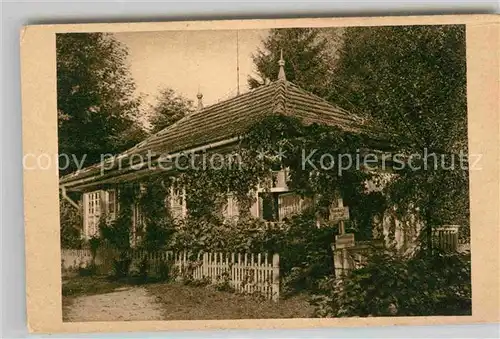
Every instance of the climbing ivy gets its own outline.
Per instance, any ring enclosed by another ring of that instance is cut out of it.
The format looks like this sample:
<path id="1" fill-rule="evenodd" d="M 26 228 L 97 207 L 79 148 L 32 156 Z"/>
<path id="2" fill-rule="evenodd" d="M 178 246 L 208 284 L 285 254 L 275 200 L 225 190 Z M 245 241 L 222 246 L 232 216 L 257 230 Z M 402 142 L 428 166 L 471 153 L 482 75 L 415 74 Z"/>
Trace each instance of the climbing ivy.
<path id="1" fill-rule="evenodd" d="M 346 201 L 352 203 L 366 196 L 364 184 L 372 175 L 357 166 L 348 167 L 346 163 L 348 156 L 354 159 L 367 144 L 365 137 L 344 131 L 337 127 L 314 124 L 306 125 L 296 118 L 278 115 L 266 118 L 258 122 L 241 135 L 241 142 L 215 167 L 207 166 L 203 153 L 193 158 L 185 157 L 175 176 L 158 175 L 130 183 L 121 184 L 118 188 L 120 205 L 119 219 L 122 226 L 127 225 L 123 219 L 131 220 L 133 204 L 139 204 L 146 223 L 143 236 L 143 247 L 153 251 L 170 246 L 178 247 L 193 246 L 195 241 L 179 240 L 183 237 L 192 238 L 198 231 L 203 233 L 196 237 L 204 248 L 215 247 L 202 241 L 211 233 L 221 233 L 220 227 L 225 224 L 221 212 L 229 193 L 236 197 L 239 207 L 239 220 L 235 229 L 249 229 L 242 224 L 256 224 L 250 217 L 250 207 L 255 201 L 255 192 L 259 186 L 269 193 L 273 171 L 280 168 L 289 168 L 289 187 L 302 197 L 313 197 L 312 214 L 325 214 L 332 203 L 341 194 Z M 165 204 L 170 188 L 184 188 L 189 217 L 184 221 L 174 221 Z M 361 221 L 353 221 L 355 231 L 361 223 L 367 233 L 369 229 L 368 215 L 360 213 L 354 213 Z M 173 236 L 176 230 L 188 230 L 189 234 Z M 372 204 L 378 203 L 383 206 L 381 199 L 373 199 Z M 232 248 L 245 248 L 241 244 Z M 117 238 L 126 239 L 127 234 Z M 173 237 L 177 243 L 168 240 Z M 216 237 L 210 237 L 214 242 Z"/>
<path id="2" fill-rule="evenodd" d="M 115 221 L 106 223 L 101 228 L 104 238 L 122 252 L 130 250 L 132 207 L 136 204 L 140 206 L 145 225 L 143 230 L 136 230 L 136 234 L 142 237 L 139 247 L 151 252 L 166 249 L 198 251 L 253 252 L 281 253 L 284 275 L 293 273 L 290 278 L 296 286 L 312 286 L 307 277 L 311 277 L 331 271 L 331 243 L 337 230 L 335 224 L 328 223 L 327 218 L 322 219 L 323 226 L 318 230 L 316 223 L 318 215 L 326 214 L 330 205 L 341 194 L 346 201 L 353 202 L 365 195 L 364 182 L 371 176 L 361 168 L 347 167 L 345 163 L 337 161 L 347 154 L 353 159 L 362 147 L 366 147 L 366 138 L 344 131 L 339 128 L 315 124 L 305 125 L 297 118 L 281 116 L 271 116 L 258 122 L 241 135 L 239 144 L 226 154 L 223 161 L 212 167 L 204 163 L 211 154 L 198 154 L 195 158 L 184 157 L 175 175 L 163 173 L 118 185 L 120 211 Z M 288 186 L 303 198 L 314 198 L 307 211 L 277 227 L 251 217 L 250 208 L 256 198 L 255 192 L 259 186 L 269 195 L 273 171 L 282 168 L 287 168 L 290 172 Z M 188 213 L 184 220 L 174 220 L 165 201 L 171 189 L 184 189 Z M 222 210 L 229 194 L 236 198 L 239 206 L 239 219 L 232 221 L 223 220 Z M 366 215 L 360 214 L 366 233 L 369 233 L 370 226 Z M 353 222 L 353 230 L 358 230 L 360 222 Z"/>

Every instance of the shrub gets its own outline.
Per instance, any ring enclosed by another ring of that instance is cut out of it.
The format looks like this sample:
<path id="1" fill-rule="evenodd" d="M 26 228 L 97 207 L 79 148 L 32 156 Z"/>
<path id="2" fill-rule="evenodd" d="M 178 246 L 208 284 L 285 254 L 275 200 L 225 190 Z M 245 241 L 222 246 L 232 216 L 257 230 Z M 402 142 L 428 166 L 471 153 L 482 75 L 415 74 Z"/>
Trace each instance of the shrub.
<path id="1" fill-rule="evenodd" d="M 82 247 L 83 243 L 80 235 L 83 222 L 82 216 L 75 207 L 71 206 L 68 202 L 63 199 L 60 199 L 60 233 L 61 247 L 74 249 Z"/>
<path id="2" fill-rule="evenodd" d="M 144 256 L 141 260 L 140 264 L 139 265 L 139 271 L 138 273 L 139 283 L 146 283 L 150 277 L 150 268 L 149 261 L 147 256 Z"/>
<path id="3" fill-rule="evenodd" d="M 93 276 L 97 274 L 97 266 L 93 263 L 90 264 L 90 265 L 83 267 L 85 266 L 82 266 L 78 267 L 78 275 L 82 277 L 91 276 Z"/>
<path id="4" fill-rule="evenodd" d="M 210 278 L 205 276 L 203 278 L 195 280 L 192 281 L 191 285 L 193 286 L 200 287 L 204 287 L 210 285 L 212 282 Z"/>
<path id="5" fill-rule="evenodd" d="M 315 296 L 312 301 L 316 308 L 316 316 L 348 317 L 353 316 L 394 316 L 451 315 L 464 315 L 471 314 L 471 296 L 470 263 L 468 259 L 457 254 L 447 255 L 437 252 L 430 255 L 422 252 L 409 259 L 402 258 L 392 253 L 384 252 L 371 255 L 365 267 L 354 270 L 340 281 L 331 279 L 324 280 L 322 285 L 323 293 Z"/>
<path id="6" fill-rule="evenodd" d="M 313 291 L 317 288 L 318 281 L 323 277 L 329 275 L 333 272 L 333 260 L 331 248 L 331 244 L 336 228 L 330 225 L 323 225 L 320 229 L 316 225 L 316 219 L 312 210 L 291 218 L 278 225 L 272 225 L 261 220 L 253 218 L 240 218 L 236 221 L 228 222 L 223 222 L 214 218 L 210 220 L 200 220 L 193 218 L 188 218 L 179 222 L 179 228 L 172 238 L 170 245 L 172 249 L 177 250 L 189 249 L 193 254 L 202 251 L 232 253 L 280 253 L 280 269 L 285 292 L 296 293 L 304 290 Z"/>
<path id="7" fill-rule="evenodd" d="M 176 276 L 176 272 L 174 268 L 173 263 L 172 261 L 161 261 L 159 264 L 157 278 L 158 276 L 159 281 L 171 281 L 175 280 Z"/>
<path id="8" fill-rule="evenodd" d="M 215 289 L 219 291 L 234 292 L 234 288 L 230 285 L 231 277 L 229 271 L 226 270 L 218 277 L 214 287 L 215 287 Z"/>
<path id="9" fill-rule="evenodd" d="M 331 246 L 336 230 L 334 226 L 326 224 L 319 228 L 316 225 L 316 219 L 313 213 L 305 213 L 296 216 L 289 220 L 275 251 L 280 254 L 280 272 L 283 278 L 284 292 L 293 293 L 299 292 L 305 290 L 312 292 L 317 291 L 319 281 L 324 277 L 332 274 L 333 270 L 333 259 Z"/>
<path id="10" fill-rule="evenodd" d="M 131 249 L 130 244 L 131 216 L 130 209 L 123 208 L 115 220 L 108 220 L 106 216 L 101 217 L 99 225 L 101 238 L 96 241 L 96 246 L 111 250 L 110 254 L 113 256 L 112 263 L 112 275 L 116 280 L 128 276 L 132 261 L 129 255 Z"/>
<path id="11" fill-rule="evenodd" d="M 127 256 L 126 253 L 122 252 L 118 257 L 117 259 L 113 260 L 113 271 L 112 276 L 116 279 L 120 279 L 128 276 L 129 274 L 130 268 L 132 261 L 132 259 Z"/>
<path id="12" fill-rule="evenodd" d="M 201 264 L 197 262 L 188 262 L 186 266 L 184 266 L 181 271 L 180 269 L 179 275 L 183 283 L 187 285 L 192 285 L 195 280 L 193 276 L 194 274 L 194 269 Z"/>

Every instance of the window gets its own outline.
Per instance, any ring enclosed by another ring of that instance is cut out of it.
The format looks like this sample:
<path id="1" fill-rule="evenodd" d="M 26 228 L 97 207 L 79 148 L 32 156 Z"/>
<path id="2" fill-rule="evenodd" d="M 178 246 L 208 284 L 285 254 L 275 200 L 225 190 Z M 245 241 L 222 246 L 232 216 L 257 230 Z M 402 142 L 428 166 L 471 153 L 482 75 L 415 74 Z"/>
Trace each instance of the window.
<path id="1" fill-rule="evenodd" d="M 93 191 L 95 192 L 85 193 L 86 207 L 85 234 L 88 239 L 97 235 L 98 235 L 99 220 L 101 215 L 101 191 Z"/>
<path id="2" fill-rule="evenodd" d="M 288 174 L 286 170 L 281 170 L 279 171 L 273 171 L 272 176 L 272 187 L 275 188 L 286 188 L 287 186 Z"/>
<path id="3" fill-rule="evenodd" d="M 278 215 L 280 221 L 287 217 L 289 217 L 301 212 L 302 208 L 303 208 L 302 203 L 302 199 L 297 194 L 291 193 L 280 194 L 278 201 L 279 205 L 278 210 Z"/>
<path id="4" fill-rule="evenodd" d="M 303 210 L 307 205 L 301 197 L 293 193 L 260 193 L 259 197 L 260 217 L 267 221 L 281 221 L 286 218 L 296 214 Z"/>
<path id="5" fill-rule="evenodd" d="M 108 213 L 113 219 L 116 213 L 116 191 L 114 190 L 110 190 L 106 193 L 108 193 Z"/>
<path id="6" fill-rule="evenodd" d="M 271 193 L 266 194 L 260 193 L 259 196 L 259 206 L 260 212 L 259 214 L 262 219 L 268 221 L 279 221 L 278 214 L 278 195 Z"/>

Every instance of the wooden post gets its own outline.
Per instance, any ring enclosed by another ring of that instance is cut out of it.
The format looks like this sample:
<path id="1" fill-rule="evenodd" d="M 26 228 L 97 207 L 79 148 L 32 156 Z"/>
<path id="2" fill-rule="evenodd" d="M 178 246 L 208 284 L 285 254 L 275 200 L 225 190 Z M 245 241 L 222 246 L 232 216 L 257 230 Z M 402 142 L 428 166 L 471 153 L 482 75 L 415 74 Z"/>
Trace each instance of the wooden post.
<path id="1" fill-rule="evenodd" d="M 219 261 L 218 265 L 219 269 L 218 275 L 219 279 L 222 275 L 223 273 L 223 268 L 224 262 L 223 257 L 223 253 L 221 253 L 223 252 L 219 253 Z"/>
<path id="2" fill-rule="evenodd" d="M 212 253 L 210 252 L 208 253 L 207 254 L 208 261 L 207 264 L 207 275 L 209 278 L 211 282 L 213 282 L 212 265 Z"/>
<path id="3" fill-rule="evenodd" d="M 235 260 L 235 252 L 231 253 L 231 263 L 229 268 L 228 268 L 230 273 L 231 285 L 234 288 L 236 288 L 236 277 Z"/>
<path id="4" fill-rule="evenodd" d="M 273 256 L 272 263 L 272 300 L 277 302 L 279 299 L 280 276 L 279 271 L 279 254 L 275 253 Z"/>
<path id="5" fill-rule="evenodd" d="M 203 253 L 203 271 L 202 273 L 203 277 L 209 276 L 208 275 L 208 253 L 204 252 L 206 253 Z"/>
<path id="6" fill-rule="evenodd" d="M 256 272 L 254 258 L 254 253 L 251 253 L 250 262 L 251 269 L 248 271 L 251 272 L 252 282 L 249 287 L 250 289 L 250 293 L 253 293 L 255 289 L 256 277 Z"/>
<path id="7" fill-rule="evenodd" d="M 89 239 L 88 222 L 89 224 L 88 208 L 89 200 L 88 193 L 83 193 L 83 199 L 82 197 L 83 205 L 83 233 L 82 235 L 85 240 L 87 240 Z"/>
<path id="8" fill-rule="evenodd" d="M 345 234 L 345 221 L 343 220 L 342 219 L 339 223 L 339 234 Z M 337 193 L 339 194 L 339 198 L 337 200 L 337 207 L 343 207 L 343 200 L 340 194 L 341 193 Z"/>
<path id="9" fill-rule="evenodd" d="M 261 253 L 258 253 L 257 258 L 257 288 L 261 293 L 263 292 L 262 287 L 262 282 L 261 284 L 262 278 L 262 272 L 261 267 L 262 269 L 261 262 L 262 258 Z"/>
<path id="10" fill-rule="evenodd" d="M 248 268 L 249 259 L 248 258 L 248 254 L 249 253 L 245 252 L 244 257 L 244 272 L 245 276 L 244 276 L 246 281 L 245 288 L 245 292 L 249 293 L 249 274 L 250 270 Z"/>
<path id="11" fill-rule="evenodd" d="M 266 296 L 269 300 L 270 296 L 270 285 L 269 276 L 270 278 L 269 270 L 269 266 L 270 268 L 268 254 L 266 251 L 264 260 L 265 266 L 265 272 L 264 270 L 265 277 L 264 279 L 265 285 Z"/>
<path id="12" fill-rule="evenodd" d="M 241 253 L 238 253 L 237 258 L 238 263 L 237 270 L 238 290 L 238 291 L 242 292 L 242 258 Z"/>

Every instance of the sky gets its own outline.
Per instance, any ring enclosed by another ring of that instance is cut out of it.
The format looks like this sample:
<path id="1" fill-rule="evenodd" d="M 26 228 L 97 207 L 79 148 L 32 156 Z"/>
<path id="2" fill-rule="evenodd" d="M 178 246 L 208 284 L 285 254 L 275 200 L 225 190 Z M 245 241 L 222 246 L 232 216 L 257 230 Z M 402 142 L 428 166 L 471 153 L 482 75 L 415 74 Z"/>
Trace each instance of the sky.
<path id="1" fill-rule="evenodd" d="M 247 78 L 250 74 L 255 74 L 251 56 L 261 45 L 261 40 L 267 36 L 267 30 L 238 30 L 238 43 L 236 30 L 207 30 L 205 31 L 170 31 L 148 32 L 126 32 L 113 34 L 117 39 L 128 47 L 129 53 L 128 60 L 131 72 L 137 87 L 137 92 L 145 96 L 145 103 L 154 103 L 160 88 L 168 87 L 173 89 L 180 95 L 197 102 L 196 96 L 199 90 L 203 95 L 203 102 L 205 106 L 209 105 L 236 95 L 237 91 L 237 55 L 239 55 L 239 79 L 240 93 L 248 91 Z M 239 45 L 239 53 L 236 52 Z"/>

